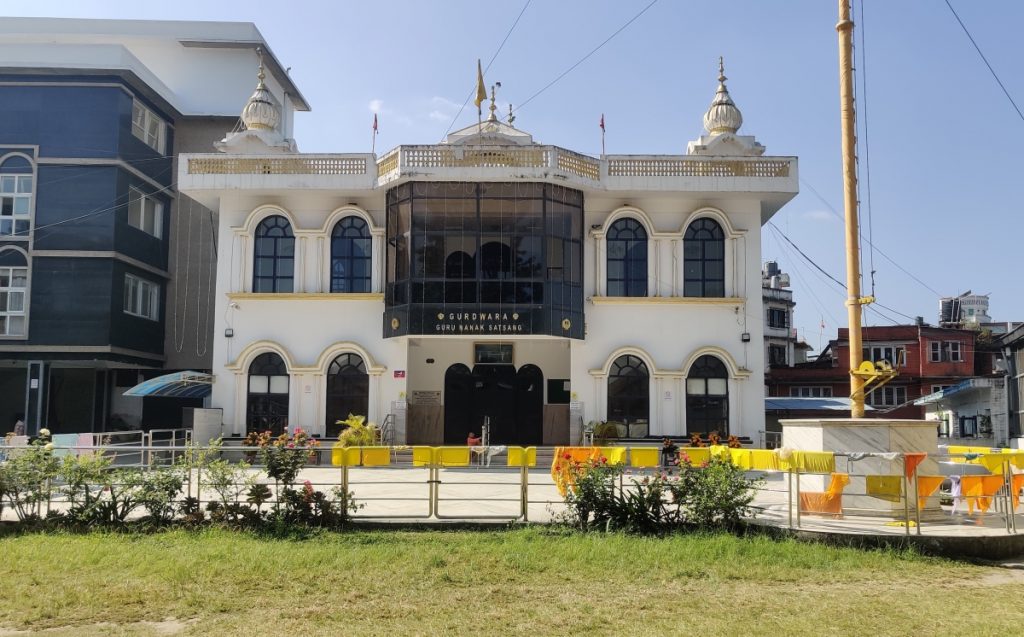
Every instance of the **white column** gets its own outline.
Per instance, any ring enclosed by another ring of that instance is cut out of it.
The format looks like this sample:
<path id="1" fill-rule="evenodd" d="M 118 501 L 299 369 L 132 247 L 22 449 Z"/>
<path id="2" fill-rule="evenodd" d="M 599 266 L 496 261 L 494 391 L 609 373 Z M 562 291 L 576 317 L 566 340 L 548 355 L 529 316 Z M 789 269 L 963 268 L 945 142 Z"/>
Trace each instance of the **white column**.
<path id="1" fill-rule="evenodd" d="M 239 242 L 239 276 L 237 290 L 244 292 L 251 291 L 251 277 L 247 276 L 247 267 L 250 261 L 248 254 L 248 236 L 243 234 L 238 236 Z"/>
<path id="2" fill-rule="evenodd" d="M 384 256 L 385 247 L 383 231 L 379 231 L 372 234 L 371 258 L 371 291 L 376 293 L 383 292 L 383 265 L 385 261 Z"/>

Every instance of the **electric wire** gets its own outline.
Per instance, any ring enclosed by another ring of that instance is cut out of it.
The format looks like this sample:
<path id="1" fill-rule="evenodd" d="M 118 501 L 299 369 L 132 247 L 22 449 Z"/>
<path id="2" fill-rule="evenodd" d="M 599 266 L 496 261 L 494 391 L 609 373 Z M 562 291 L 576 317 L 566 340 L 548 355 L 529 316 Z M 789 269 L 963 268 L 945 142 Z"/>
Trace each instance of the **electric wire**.
<path id="1" fill-rule="evenodd" d="M 513 113 L 519 111 L 534 99 L 543 93 L 580 65 L 638 19 L 659 1 L 653 0 L 652 1 L 598 45 L 546 85 L 512 110 Z"/>
<path id="2" fill-rule="evenodd" d="M 939 297 L 944 295 L 939 292 L 919 278 L 907 270 L 880 248 L 875 247 L 873 243 L 870 244 L 878 253 L 906 275 L 929 291 Z M 812 185 L 804 179 L 800 177 L 800 182 L 810 190 L 827 208 L 831 213 L 841 221 L 845 218 L 838 213 L 832 204 L 827 201 Z"/>
<path id="3" fill-rule="evenodd" d="M 944 0 L 946 4 L 970 41 L 986 66 L 1020 118 L 1024 121 L 1024 114 L 1018 106 L 986 57 L 960 17 L 955 10 L 949 0 Z"/>
<path id="4" fill-rule="evenodd" d="M 488 71 L 519 22 L 532 0 L 527 0 L 519 14 L 508 31 L 497 49 L 485 68 L 484 73 Z M 474 85 L 443 135 L 442 140 L 446 137 L 453 127 L 466 106 L 478 88 Z"/>
<path id="5" fill-rule="evenodd" d="M 864 169 L 867 213 L 868 221 L 868 237 L 867 242 L 870 248 L 869 255 L 869 268 L 871 288 L 871 296 L 875 296 L 875 276 L 876 272 L 874 260 L 873 225 L 871 198 L 870 148 L 869 141 L 867 76 L 866 55 L 866 32 L 864 10 L 864 0 L 860 0 L 860 12 L 861 62 L 860 69 L 861 91 L 863 95 L 861 111 L 863 116 Z M 860 234 L 863 240 L 863 233 Z"/>

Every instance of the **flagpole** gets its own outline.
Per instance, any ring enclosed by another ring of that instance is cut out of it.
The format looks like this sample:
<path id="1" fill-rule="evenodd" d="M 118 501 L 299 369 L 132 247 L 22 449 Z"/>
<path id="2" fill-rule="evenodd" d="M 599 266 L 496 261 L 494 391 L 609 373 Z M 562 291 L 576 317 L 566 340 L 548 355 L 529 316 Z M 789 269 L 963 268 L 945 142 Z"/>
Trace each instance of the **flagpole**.
<path id="1" fill-rule="evenodd" d="M 373 121 L 372 132 L 372 137 L 371 154 L 375 154 L 375 142 L 378 131 L 378 124 L 377 115 L 375 112 Z"/>
<path id="2" fill-rule="evenodd" d="M 602 113 L 600 121 L 600 126 L 602 133 L 601 137 L 602 145 L 602 156 L 606 155 L 605 148 L 605 135 L 606 131 L 605 127 L 604 114 Z"/>

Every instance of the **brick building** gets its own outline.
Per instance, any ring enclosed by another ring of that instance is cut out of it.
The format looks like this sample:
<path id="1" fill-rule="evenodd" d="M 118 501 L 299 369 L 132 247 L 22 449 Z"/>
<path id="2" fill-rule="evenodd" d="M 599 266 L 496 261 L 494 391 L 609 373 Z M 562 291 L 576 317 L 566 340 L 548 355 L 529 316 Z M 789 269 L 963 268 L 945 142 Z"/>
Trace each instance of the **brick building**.
<path id="1" fill-rule="evenodd" d="M 923 407 L 913 405 L 914 400 L 942 390 L 963 380 L 977 375 L 975 364 L 976 331 L 951 329 L 920 325 L 863 327 L 863 359 L 875 362 L 888 360 L 900 374 L 884 386 L 868 394 L 866 403 L 876 409 L 868 417 L 923 418 Z M 847 328 L 840 328 L 837 339 L 831 341 L 815 361 L 790 367 L 772 367 L 766 379 L 769 396 L 810 397 L 848 397 L 850 391 L 849 374 L 849 337 Z M 990 368 L 979 373 L 992 373 Z"/>

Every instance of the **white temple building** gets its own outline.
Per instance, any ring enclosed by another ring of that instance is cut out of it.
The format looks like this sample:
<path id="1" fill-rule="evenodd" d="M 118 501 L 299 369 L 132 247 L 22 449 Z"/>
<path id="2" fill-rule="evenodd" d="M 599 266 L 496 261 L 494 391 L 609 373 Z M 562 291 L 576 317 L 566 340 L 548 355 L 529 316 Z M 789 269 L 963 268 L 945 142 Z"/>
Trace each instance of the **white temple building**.
<path id="1" fill-rule="evenodd" d="M 183 155 L 177 181 L 182 192 L 219 212 L 212 407 L 223 408 L 224 435 L 299 427 L 330 438 L 338 434 L 338 422 L 352 412 L 389 426 L 396 444 L 460 444 L 487 423 L 492 444 L 578 444 L 588 423 L 613 420 L 630 437 L 719 433 L 755 438 L 764 425 L 764 362 L 760 227 L 799 191 L 796 157 L 769 157 L 754 137 L 737 134 L 743 121 L 720 72 L 717 93 L 703 120 L 707 132 L 678 155 L 606 155 L 596 158 L 535 141 L 531 135 L 497 119 L 492 94 L 490 118 L 455 132 L 437 145 L 400 146 L 384 154 L 302 154 L 286 135 L 292 114 L 280 108 L 286 97 L 265 87 L 260 70 L 259 86 L 242 112 L 244 130 L 227 135 L 214 153 Z"/>

